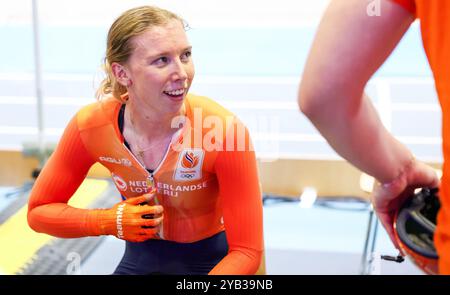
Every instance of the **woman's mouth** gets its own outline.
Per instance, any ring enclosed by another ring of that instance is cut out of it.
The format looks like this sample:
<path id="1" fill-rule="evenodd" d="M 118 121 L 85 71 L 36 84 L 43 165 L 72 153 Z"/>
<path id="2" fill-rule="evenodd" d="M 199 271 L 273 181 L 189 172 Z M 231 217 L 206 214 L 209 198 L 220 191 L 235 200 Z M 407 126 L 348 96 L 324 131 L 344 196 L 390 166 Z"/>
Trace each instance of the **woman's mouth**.
<path id="1" fill-rule="evenodd" d="M 172 99 L 178 101 L 183 99 L 184 97 L 185 92 L 185 88 L 180 89 L 168 91 L 164 91 L 163 93 L 170 97 Z"/>

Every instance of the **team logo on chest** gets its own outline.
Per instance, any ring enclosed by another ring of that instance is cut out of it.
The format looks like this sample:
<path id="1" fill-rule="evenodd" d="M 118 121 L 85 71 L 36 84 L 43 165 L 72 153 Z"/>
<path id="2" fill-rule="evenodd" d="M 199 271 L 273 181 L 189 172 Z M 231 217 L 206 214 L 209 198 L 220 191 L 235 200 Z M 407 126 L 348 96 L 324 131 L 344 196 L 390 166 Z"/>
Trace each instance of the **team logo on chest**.
<path id="1" fill-rule="evenodd" d="M 202 175 L 202 167 L 204 155 L 204 151 L 201 149 L 184 149 L 180 154 L 177 162 L 176 169 L 174 175 L 174 180 L 179 181 L 189 181 L 201 179 Z"/>
<path id="2" fill-rule="evenodd" d="M 115 183 L 117 188 L 121 191 L 126 191 L 127 189 L 127 185 L 126 181 L 122 180 L 124 179 L 120 177 L 120 176 L 113 173 L 111 174 L 114 182 Z"/>

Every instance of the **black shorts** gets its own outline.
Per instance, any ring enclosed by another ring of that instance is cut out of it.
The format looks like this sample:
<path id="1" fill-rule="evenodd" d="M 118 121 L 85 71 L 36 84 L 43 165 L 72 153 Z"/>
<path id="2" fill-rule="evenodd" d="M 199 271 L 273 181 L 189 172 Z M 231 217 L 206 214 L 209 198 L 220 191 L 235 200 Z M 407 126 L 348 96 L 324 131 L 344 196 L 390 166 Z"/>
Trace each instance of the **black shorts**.
<path id="1" fill-rule="evenodd" d="M 150 240 L 140 243 L 126 242 L 126 247 L 124 255 L 114 273 L 118 275 L 128 275 L 137 274 L 141 275 L 150 274 L 161 274 L 200 275 L 207 274 L 227 255 L 228 247 L 225 232 L 223 231 L 213 236 L 193 243 L 183 243 L 161 240 Z"/>

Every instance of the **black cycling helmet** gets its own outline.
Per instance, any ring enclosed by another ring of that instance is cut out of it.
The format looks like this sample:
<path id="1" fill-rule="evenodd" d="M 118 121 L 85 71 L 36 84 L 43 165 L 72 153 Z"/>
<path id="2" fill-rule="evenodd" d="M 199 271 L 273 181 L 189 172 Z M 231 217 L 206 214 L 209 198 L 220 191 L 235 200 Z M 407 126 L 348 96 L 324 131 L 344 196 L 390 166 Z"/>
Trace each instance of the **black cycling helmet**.
<path id="1" fill-rule="evenodd" d="M 394 232 L 398 243 L 404 253 L 408 255 L 415 264 L 427 274 L 438 274 L 438 256 L 435 248 L 433 239 L 436 225 L 437 214 L 440 207 L 440 203 L 437 195 L 438 189 L 423 188 L 421 191 L 411 196 L 403 205 L 395 215 L 394 224 Z"/>

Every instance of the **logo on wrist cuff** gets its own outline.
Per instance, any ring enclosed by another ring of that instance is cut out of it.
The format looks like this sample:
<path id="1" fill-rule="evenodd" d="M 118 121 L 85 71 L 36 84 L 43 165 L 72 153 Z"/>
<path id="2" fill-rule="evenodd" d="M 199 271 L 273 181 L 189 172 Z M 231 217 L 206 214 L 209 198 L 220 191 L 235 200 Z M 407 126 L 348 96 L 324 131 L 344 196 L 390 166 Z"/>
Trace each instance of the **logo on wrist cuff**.
<path id="1" fill-rule="evenodd" d="M 124 238 L 123 231 L 122 220 L 124 208 L 126 205 L 126 203 L 123 203 L 118 206 L 116 213 L 116 219 L 117 233 L 117 237 L 122 239 Z"/>

